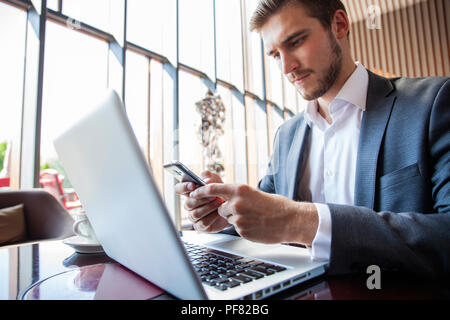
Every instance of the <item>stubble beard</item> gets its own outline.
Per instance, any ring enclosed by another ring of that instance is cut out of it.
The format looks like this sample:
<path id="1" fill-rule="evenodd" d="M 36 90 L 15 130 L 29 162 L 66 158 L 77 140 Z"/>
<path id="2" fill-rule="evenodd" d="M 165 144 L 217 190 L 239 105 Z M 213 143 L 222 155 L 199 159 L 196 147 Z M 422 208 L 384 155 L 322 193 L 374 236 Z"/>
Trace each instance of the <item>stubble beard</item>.
<path id="1" fill-rule="evenodd" d="M 342 50 L 336 40 L 330 32 L 331 51 L 333 56 L 332 62 L 328 68 L 323 72 L 323 76 L 320 76 L 318 80 L 318 86 L 315 90 L 311 92 L 307 92 L 306 90 L 301 88 L 297 88 L 299 92 L 304 99 L 308 101 L 315 100 L 326 94 L 336 81 L 342 69 L 342 65 L 343 57 Z"/>

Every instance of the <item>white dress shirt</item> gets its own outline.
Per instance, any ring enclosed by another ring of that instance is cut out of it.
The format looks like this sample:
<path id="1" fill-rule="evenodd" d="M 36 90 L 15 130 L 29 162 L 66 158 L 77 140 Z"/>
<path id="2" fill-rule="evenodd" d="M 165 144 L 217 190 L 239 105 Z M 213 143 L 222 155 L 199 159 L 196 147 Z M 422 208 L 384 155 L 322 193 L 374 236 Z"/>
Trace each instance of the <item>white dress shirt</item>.
<path id="1" fill-rule="evenodd" d="M 309 153 L 303 169 L 303 174 L 299 182 L 298 198 L 315 203 L 319 215 L 319 222 L 318 229 L 310 250 L 311 256 L 314 260 L 329 260 L 331 251 L 331 214 L 327 203 L 350 205 L 354 205 L 354 193 L 357 155 L 361 121 L 365 110 L 369 78 L 367 70 L 359 62 L 355 62 L 357 67 L 330 105 L 330 114 L 332 121 L 331 125 L 319 114 L 317 101 L 309 102 L 304 115 L 307 123 L 311 129 L 309 143 L 304 151 Z"/>

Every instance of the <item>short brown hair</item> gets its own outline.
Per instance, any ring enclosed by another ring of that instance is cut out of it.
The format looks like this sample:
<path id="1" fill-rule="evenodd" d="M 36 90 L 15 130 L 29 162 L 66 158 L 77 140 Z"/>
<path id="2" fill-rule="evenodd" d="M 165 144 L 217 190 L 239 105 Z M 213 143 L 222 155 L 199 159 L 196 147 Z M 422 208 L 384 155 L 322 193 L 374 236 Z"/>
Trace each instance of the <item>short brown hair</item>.
<path id="1" fill-rule="evenodd" d="M 330 30 L 333 17 L 336 11 L 340 9 L 346 11 L 345 7 L 340 0 L 260 0 L 255 11 L 252 16 L 250 22 L 250 31 L 258 30 L 265 24 L 270 17 L 289 4 L 293 4 L 296 3 L 302 6 L 307 11 L 310 16 L 319 20 L 323 27 Z"/>

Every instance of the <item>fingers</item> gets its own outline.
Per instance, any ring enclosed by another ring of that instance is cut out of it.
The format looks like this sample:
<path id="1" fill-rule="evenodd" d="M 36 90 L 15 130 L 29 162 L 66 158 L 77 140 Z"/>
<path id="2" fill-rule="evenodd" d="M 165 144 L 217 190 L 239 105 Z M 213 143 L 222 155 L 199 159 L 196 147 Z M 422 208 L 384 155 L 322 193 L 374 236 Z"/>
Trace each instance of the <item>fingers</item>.
<path id="1" fill-rule="evenodd" d="M 174 188 L 176 193 L 180 195 L 187 195 L 191 192 L 195 190 L 197 187 L 194 183 L 190 182 L 186 182 L 184 183 L 177 183 Z"/>
<path id="2" fill-rule="evenodd" d="M 192 222 L 196 222 L 201 219 L 218 209 L 222 203 L 220 199 L 215 199 L 215 200 L 207 202 L 207 203 L 197 207 L 197 208 L 191 210 L 187 210 L 189 211 L 189 218 Z M 185 207 L 186 209 L 186 204 Z"/>
<path id="3" fill-rule="evenodd" d="M 198 231 L 205 232 L 209 231 L 210 227 L 215 223 L 220 216 L 216 214 L 210 214 L 202 219 L 193 223 L 194 229 Z"/>
<path id="4" fill-rule="evenodd" d="M 175 189 L 176 194 L 181 195 L 189 196 L 189 193 L 193 191 L 198 187 L 195 183 L 189 182 L 181 182 L 183 183 L 178 183 L 176 184 L 174 189 Z M 203 180 L 208 184 L 215 183 L 223 183 L 223 182 L 220 176 L 216 174 L 209 171 L 203 171 L 201 175 Z"/>
<path id="5" fill-rule="evenodd" d="M 202 232 L 207 232 L 211 233 L 215 232 L 219 232 L 231 225 L 227 222 L 227 221 L 218 215 L 217 213 L 213 213 L 193 224 L 195 230 Z"/>
<path id="6" fill-rule="evenodd" d="M 209 171 L 203 171 L 201 174 L 202 178 L 207 184 L 214 183 L 223 183 L 222 179 L 221 179 L 220 175 L 213 173 Z"/>
<path id="7" fill-rule="evenodd" d="M 200 187 L 195 190 L 189 194 L 189 196 L 195 199 L 200 199 L 209 197 L 214 196 L 216 196 L 224 198 L 229 198 L 235 193 L 235 189 L 234 185 L 225 184 L 221 183 L 212 183 L 205 186 Z"/>
<path id="8" fill-rule="evenodd" d="M 218 214 L 225 219 L 227 219 L 227 220 L 233 216 L 234 211 L 230 208 L 229 203 L 225 203 L 225 204 L 219 207 L 218 210 Z"/>
<path id="9" fill-rule="evenodd" d="M 191 211 L 198 208 L 215 200 L 216 199 L 218 198 L 214 197 L 211 197 L 209 198 L 200 199 L 186 198 L 186 199 L 184 203 L 184 209 L 188 211 Z"/>

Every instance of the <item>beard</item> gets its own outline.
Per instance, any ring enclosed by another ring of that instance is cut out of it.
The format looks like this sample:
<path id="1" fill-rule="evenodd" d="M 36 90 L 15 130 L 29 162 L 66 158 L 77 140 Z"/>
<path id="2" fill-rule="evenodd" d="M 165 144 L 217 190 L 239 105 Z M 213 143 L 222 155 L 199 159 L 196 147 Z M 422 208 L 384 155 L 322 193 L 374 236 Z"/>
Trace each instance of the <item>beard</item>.
<path id="1" fill-rule="evenodd" d="M 337 41 L 334 37 L 330 31 L 329 35 L 331 47 L 332 61 L 328 68 L 319 74 L 318 85 L 313 91 L 309 92 L 302 88 L 298 88 L 299 92 L 304 99 L 309 101 L 318 99 L 319 98 L 329 91 L 336 81 L 341 71 L 342 67 L 342 63 L 343 57 L 342 50 Z"/>

